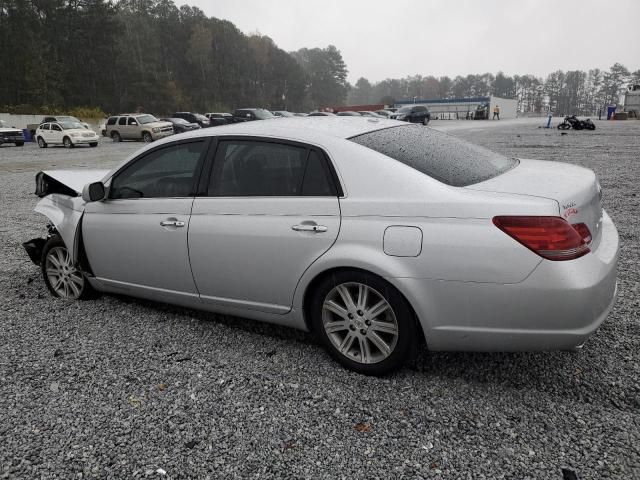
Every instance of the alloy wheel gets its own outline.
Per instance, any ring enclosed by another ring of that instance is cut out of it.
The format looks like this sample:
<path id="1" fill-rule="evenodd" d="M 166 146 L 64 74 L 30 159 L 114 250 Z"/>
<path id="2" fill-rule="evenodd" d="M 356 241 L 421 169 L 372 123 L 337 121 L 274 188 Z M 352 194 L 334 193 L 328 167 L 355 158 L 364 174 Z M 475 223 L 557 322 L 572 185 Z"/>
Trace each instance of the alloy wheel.
<path id="1" fill-rule="evenodd" d="M 368 285 L 356 282 L 338 284 L 326 295 L 322 309 L 322 321 L 324 329 L 333 346 L 343 355 L 353 361 L 363 364 L 378 363 L 388 358 L 393 352 L 397 344 L 399 331 L 397 318 L 390 304 L 382 294 Z"/>
<path id="2" fill-rule="evenodd" d="M 64 247 L 55 247 L 50 249 L 47 253 L 45 261 L 45 270 L 49 283 L 51 287 L 59 297 L 69 299 L 78 299 L 82 295 L 85 280 L 81 273 L 73 266 L 68 250 Z"/>

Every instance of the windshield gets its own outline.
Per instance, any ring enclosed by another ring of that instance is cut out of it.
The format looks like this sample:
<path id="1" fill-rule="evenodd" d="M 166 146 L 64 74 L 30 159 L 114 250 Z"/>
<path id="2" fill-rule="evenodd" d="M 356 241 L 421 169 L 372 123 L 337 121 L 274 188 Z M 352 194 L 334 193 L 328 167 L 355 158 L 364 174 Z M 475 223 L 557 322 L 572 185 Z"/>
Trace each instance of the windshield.
<path id="1" fill-rule="evenodd" d="M 137 121 L 141 124 L 146 124 L 155 122 L 159 121 L 152 115 L 144 115 L 136 117 Z"/>
<path id="2" fill-rule="evenodd" d="M 194 116 L 197 120 L 202 121 L 208 121 L 208 118 L 203 115 L 199 114 L 194 114 Z"/>
<path id="3" fill-rule="evenodd" d="M 403 107 L 396 112 L 398 113 L 410 113 L 412 108 L 413 107 Z"/>
<path id="4" fill-rule="evenodd" d="M 407 165 L 441 182 L 451 186 L 465 186 L 481 182 L 499 175 L 519 164 L 516 159 L 509 158 L 481 147 L 435 130 L 415 125 L 408 125 L 379 130 L 354 137 L 350 139 L 355 142 Z"/>
<path id="5" fill-rule="evenodd" d="M 60 126 L 65 130 L 76 129 L 83 129 L 85 128 L 80 122 L 76 121 L 61 121 L 62 122 L 59 122 Z"/>
<path id="6" fill-rule="evenodd" d="M 263 120 L 266 119 L 274 118 L 274 115 L 270 112 L 266 110 L 262 109 L 255 109 L 254 113 L 257 119 Z"/>
<path id="7" fill-rule="evenodd" d="M 168 119 L 163 119 L 163 120 L 171 122 L 175 124 L 186 124 L 191 123 L 181 118 L 170 118 Z"/>
<path id="8" fill-rule="evenodd" d="M 279 111 L 277 112 L 280 116 L 285 117 L 291 117 L 295 116 L 290 112 L 286 111 Z"/>

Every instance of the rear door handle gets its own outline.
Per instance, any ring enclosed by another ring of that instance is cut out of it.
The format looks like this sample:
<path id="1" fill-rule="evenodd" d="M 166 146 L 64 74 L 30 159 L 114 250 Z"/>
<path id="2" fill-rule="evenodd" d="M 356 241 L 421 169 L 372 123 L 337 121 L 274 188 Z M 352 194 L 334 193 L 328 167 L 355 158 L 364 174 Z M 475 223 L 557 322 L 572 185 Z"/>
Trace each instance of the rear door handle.
<path id="1" fill-rule="evenodd" d="M 184 227 L 185 225 L 185 221 L 171 220 L 160 221 L 160 225 L 164 227 L 172 226 L 177 227 Z"/>
<path id="2" fill-rule="evenodd" d="M 322 225 L 308 224 L 298 224 L 300 225 L 295 225 L 290 228 L 295 231 L 299 231 L 320 232 L 325 232 L 329 229 L 327 227 Z"/>

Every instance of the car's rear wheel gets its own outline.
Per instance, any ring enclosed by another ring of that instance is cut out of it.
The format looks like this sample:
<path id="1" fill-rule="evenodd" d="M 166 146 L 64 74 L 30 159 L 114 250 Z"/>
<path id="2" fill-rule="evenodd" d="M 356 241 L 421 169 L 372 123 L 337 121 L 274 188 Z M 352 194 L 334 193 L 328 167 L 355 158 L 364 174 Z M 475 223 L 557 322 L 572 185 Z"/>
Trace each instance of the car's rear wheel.
<path id="1" fill-rule="evenodd" d="M 63 140 L 63 144 L 65 148 L 73 148 L 74 146 L 74 145 L 69 137 L 64 137 Z"/>
<path id="2" fill-rule="evenodd" d="M 146 143 L 150 143 L 154 140 L 149 132 L 144 132 L 142 136 L 142 140 Z"/>
<path id="3" fill-rule="evenodd" d="M 430 119 L 428 117 L 424 117 L 422 123 L 425 126 L 427 126 L 429 122 Z"/>
<path id="4" fill-rule="evenodd" d="M 93 142 L 89 144 L 91 148 L 92 147 L 95 148 L 96 146 L 97 148 L 98 144 L 97 142 Z"/>
<path id="5" fill-rule="evenodd" d="M 45 283 L 50 291 L 54 296 L 70 300 L 89 298 L 94 292 L 84 276 L 72 263 L 70 254 L 66 246 L 59 235 L 56 234 L 48 239 L 43 249 L 41 261 L 41 269 Z"/>
<path id="6" fill-rule="evenodd" d="M 391 284 L 376 276 L 365 272 L 345 270 L 328 276 L 320 282 L 313 294 L 309 311 L 314 329 L 333 358 L 351 370 L 368 375 L 383 375 L 398 369 L 416 353 L 416 326 L 412 309 L 402 295 Z"/>
<path id="7" fill-rule="evenodd" d="M 16 142 L 15 145 L 19 147 L 20 147 L 24 146 L 24 142 Z"/>
<path id="8" fill-rule="evenodd" d="M 38 137 L 37 140 L 37 142 L 40 148 L 45 148 L 48 146 L 42 137 Z"/>
<path id="9" fill-rule="evenodd" d="M 115 142 L 122 142 L 122 139 L 119 133 L 117 132 L 112 132 L 111 137 L 114 143 Z"/>

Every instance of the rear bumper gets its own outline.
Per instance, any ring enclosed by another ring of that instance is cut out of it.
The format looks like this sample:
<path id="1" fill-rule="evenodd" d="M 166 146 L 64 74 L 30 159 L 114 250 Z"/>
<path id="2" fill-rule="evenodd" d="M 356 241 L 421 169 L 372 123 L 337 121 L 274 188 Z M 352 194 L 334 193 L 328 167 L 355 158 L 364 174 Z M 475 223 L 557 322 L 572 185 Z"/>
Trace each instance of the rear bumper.
<path id="1" fill-rule="evenodd" d="M 401 288 L 414 307 L 423 327 L 428 347 L 433 350 L 500 351 L 562 350 L 575 348 L 584 342 L 604 321 L 614 304 L 617 291 L 617 264 L 619 249 L 618 233 L 609 216 L 603 211 L 602 238 L 595 250 L 577 260 L 558 262 L 543 260 L 523 282 L 511 284 L 442 281 L 418 279 L 395 279 L 395 283 Z"/>

